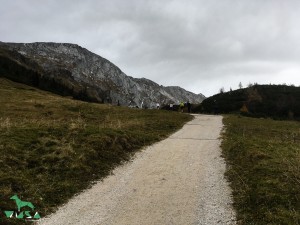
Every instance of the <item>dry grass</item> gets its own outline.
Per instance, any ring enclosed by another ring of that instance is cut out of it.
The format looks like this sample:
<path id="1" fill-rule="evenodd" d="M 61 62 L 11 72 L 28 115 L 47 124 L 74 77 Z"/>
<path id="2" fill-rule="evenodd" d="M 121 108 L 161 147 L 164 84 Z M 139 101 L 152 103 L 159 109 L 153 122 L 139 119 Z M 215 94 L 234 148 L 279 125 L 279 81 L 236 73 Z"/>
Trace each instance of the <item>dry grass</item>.
<path id="1" fill-rule="evenodd" d="M 294 183 L 300 187 L 300 150 L 298 149 L 297 149 L 293 157 L 285 157 L 284 155 L 280 156 L 282 157 L 282 164 L 284 165 L 285 169 L 284 173 L 283 173 L 286 178 L 286 179 L 290 180 L 291 183 Z M 300 202 L 300 199 L 299 200 Z"/>
<path id="2" fill-rule="evenodd" d="M 226 116 L 224 122 L 226 129 L 222 146 L 224 155 L 228 163 L 228 168 L 227 175 L 233 188 L 234 202 L 238 215 L 239 224 L 259 224 L 263 225 L 268 224 L 291 224 L 295 225 L 300 224 L 300 137 L 299 127 L 300 123 L 295 121 L 276 121 L 269 119 L 258 119 L 234 116 Z"/>

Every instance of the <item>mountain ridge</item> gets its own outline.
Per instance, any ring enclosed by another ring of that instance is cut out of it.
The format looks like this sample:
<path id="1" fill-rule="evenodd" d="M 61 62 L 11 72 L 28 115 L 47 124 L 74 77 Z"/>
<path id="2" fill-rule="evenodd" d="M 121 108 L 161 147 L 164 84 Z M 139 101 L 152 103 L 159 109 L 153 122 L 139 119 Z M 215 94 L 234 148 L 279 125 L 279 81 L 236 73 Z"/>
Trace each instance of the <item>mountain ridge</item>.
<path id="1" fill-rule="evenodd" d="M 162 105 L 188 100 L 192 103 L 200 103 L 206 97 L 201 94 L 195 94 L 180 87 L 165 87 L 154 82 L 146 78 L 134 78 L 125 74 L 120 68 L 108 60 L 76 44 L 48 42 L 20 43 L 8 43 L 0 42 L 0 75 L 16 81 L 31 85 L 63 95 L 69 95 L 82 100 L 96 102 L 107 102 L 116 104 L 117 102 L 122 105 L 139 106 L 143 103 L 143 107 L 152 108 L 158 103 Z"/>

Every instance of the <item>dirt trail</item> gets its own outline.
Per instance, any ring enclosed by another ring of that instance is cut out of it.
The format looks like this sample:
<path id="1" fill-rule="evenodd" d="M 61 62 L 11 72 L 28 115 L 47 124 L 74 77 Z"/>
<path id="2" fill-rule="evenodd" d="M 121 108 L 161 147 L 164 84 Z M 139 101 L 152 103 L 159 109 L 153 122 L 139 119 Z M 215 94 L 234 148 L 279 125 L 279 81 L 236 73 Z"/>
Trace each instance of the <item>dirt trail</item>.
<path id="1" fill-rule="evenodd" d="M 112 175 L 72 199 L 55 213 L 41 220 L 39 224 L 48 225 L 75 225 L 79 224 L 96 225 L 191 225 L 235 224 L 235 214 L 231 205 L 231 191 L 224 177 L 225 165 L 224 161 L 221 157 L 219 136 L 222 126 L 222 116 L 195 115 L 195 119 L 186 124 L 183 128 L 168 138 L 139 152 L 132 161 L 115 169 Z"/>

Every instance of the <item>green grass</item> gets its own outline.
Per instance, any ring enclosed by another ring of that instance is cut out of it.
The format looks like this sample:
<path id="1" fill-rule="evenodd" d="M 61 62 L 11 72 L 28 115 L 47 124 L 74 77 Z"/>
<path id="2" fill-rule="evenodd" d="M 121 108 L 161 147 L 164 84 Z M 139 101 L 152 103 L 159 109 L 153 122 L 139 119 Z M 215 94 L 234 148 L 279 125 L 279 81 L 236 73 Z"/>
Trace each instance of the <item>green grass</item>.
<path id="1" fill-rule="evenodd" d="M 288 224 L 295 225 L 300 224 L 300 123 L 293 121 L 276 121 L 269 119 L 257 119 L 230 115 L 224 118 L 224 123 L 226 128 L 222 145 L 224 156 L 227 162 L 228 167 L 226 175 L 229 179 L 233 190 L 234 206 L 237 211 L 238 223 L 247 225 L 256 224 L 264 225 L 269 224 L 279 225 Z"/>
<path id="2" fill-rule="evenodd" d="M 17 194 L 22 200 L 32 202 L 42 217 L 52 212 L 76 193 L 88 187 L 95 181 L 101 179 L 110 174 L 113 168 L 127 160 L 137 151 L 146 146 L 165 138 L 175 131 L 192 118 L 188 115 L 160 110 L 143 110 L 77 101 L 52 94 L 21 84 L 0 78 L 0 201 L 0 224 L 24 224 L 24 220 L 6 219 L 3 210 L 15 210 L 15 203 L 9 199 L 13 194 Z"/>

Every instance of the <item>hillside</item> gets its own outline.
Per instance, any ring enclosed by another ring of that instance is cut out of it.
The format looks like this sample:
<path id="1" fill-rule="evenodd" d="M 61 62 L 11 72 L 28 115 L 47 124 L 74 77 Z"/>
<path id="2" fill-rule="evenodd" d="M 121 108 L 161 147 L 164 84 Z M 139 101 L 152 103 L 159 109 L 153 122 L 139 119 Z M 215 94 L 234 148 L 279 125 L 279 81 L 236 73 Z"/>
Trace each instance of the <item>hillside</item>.
<path id="1" fill-rule="evenodd" d="M 201 104 L 197 109 L 198 112 L 208 113 L 212 113 L 216 112 L 221 113 L 226 113 L 241 112 L 246 115 L 258 117 L 286 118 L 294 119 L 300 119 L 300 87 L 291 86 L 283 85 L 255 85 L 248 88 L 218 94 L 208 98 L 204 100 Z"/>
<path id="2" fill-rule="evenodd" d="M 4 76 L 15 81 L 20 82 L 65 96 L 71 96 L 77 99 L 93 102 L 107 102 L 115 104 L 118 102 L 122 105 L 140 107 L 143 101 L 143 106 L 149 108 L 154 108 L 158 102 L 163 105 L 189 100 L 192 103 L 200 103 L 205 97 L 200 94 L 198 95 L 187 91 L 181 88 L 165 87 L 158 84 L 145 78 L 139 79 L 128 76 L 111 62 L 75 44 L 57 43 L 28 43 L 24 44 L 0 42 L 0 76 Z"/>
<path id="3" fill-rule="evenodd" d="M 0 78 L 0 183 L 0 211 L 9 210 L 15 210 L 15 206 L 10 197 L 15 194 L 33 203 L 42 217 L 49 213 L 76 193 L 88 187 L 92 181 L 101 179 L 110 173 L 114 167 L 130 159 L 133 154 L 144 146 L 149 145 L 166 137 L 179 128 L 192 117 L 188 115 L 160 110 L 144 110 L 113 106 L 106 104 L 89 103 L 65 98 L 22 84 L 13 82 L 6 79 Z M 2 214 L 0 224 L 22 224 L 21 220 L 7 219 Z"/>

